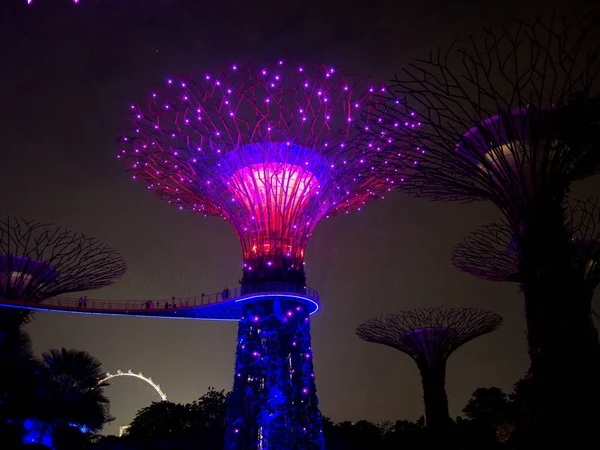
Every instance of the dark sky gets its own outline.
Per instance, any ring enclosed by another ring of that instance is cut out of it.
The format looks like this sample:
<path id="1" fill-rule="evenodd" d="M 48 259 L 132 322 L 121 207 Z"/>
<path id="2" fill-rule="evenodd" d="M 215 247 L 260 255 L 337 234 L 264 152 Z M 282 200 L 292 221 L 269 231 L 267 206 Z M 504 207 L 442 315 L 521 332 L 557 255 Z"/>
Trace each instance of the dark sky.
<path id="1" fill-rule="evenodd" d="M 128 261 L 128 274 L 114 286 L 89 295 L 94 298 L 161 298 L 213 292 L 238 284 L 242 253 L 233 231 L 224 221 L 179 211 L 162 202 L 131 181 L 115 157 L 115 140 L 124 108 L 171 75 L 247 59 L 317 61 L 373 75 L 385 81 L 411 59 L 450 41 L 457 33 L 465 34 L 514 17 L 531 15 L 551 6 L 548 1 L 465 2 L 431 1 L 351 1 L 105 0 L 82 0 L 78 7 L 65 0 L 37 0 L 35 6 L 25 7 L 25 0 L 3 0 L 0 9 L 0 193 L 0 212 L 53 222 L 95 236 L 116 247 Z M 458 414 L 475 387 L 495 385 L 508 389 L 527 369 L 522 301 L 517 287 L 476 280 L 455 270 L 449 262 L 450 249 L 468 232 L 496 218 L 497 213 L 491 205 L 443 204 L 408 198 L 397 194 L 356 214 L 328 220 L 318 226 L 307 250 L 308 283 L 320 292 L 324 307 L 312 324 L 318 390 L 323 413 L 337 420 L 388 420 L 417 418 L 423 411 L 420 382 L 415 364 L 406 356 L 388 348 L 362 342 L 354 334 L 354 327 L 372 316 L 417 307 L 444 305 L 476 305 L 503 314 L 506 323 L 499 331 L 471 342 L 451 357 L 448 370 L 448 391 L 452 415 Z M 90 351 L 103 362 L 105 370 L 132 369 L 152 376 L 174 402 L 192 402 L 211 386 L 227 390 L 232 385 L 236 324 L 224 323 L 76 316 L 40 312 L 29 328 L 37 351 L 64 346 Z M 131 420 L 136 410 L 159 398 L 139 380 L 121 378 L 107 389 L 116 421 L 106 429 L 112 433 Z M 579 185 L 574 193 L 589 194 L 594 185 Z"/>

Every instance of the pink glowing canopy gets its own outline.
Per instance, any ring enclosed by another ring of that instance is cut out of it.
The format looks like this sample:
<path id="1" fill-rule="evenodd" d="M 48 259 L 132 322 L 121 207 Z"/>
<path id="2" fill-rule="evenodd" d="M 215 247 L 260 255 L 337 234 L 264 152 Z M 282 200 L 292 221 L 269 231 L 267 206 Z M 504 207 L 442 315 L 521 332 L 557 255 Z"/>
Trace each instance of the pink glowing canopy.
<path id="1" fill-rule="evenodd" d="M 293 66 L 280 61 L 266 66 L 232 65 L 218 72 L 203 72 L 187 77 L 167 79 L 164 88 L 154 90 L 145 104 L 131 105 L 125 130 L 120 139 L 118 156 L 134 179 L 141 181 L 152 191 L 178 208 L 224 218 L 233 225 L 241 241 L 246 269 L 283 264 L 298 268 L 303 264 L 305 246 L 317 223 L 324 217 L 360 209 L 369 201 L 380 198 L 393 187 L 394 179 L 372 143 L 362 137 L 369 124 L 364 121 L 365 113 L 378 103 L 378 94 L 386 89 L 367 78 L 348 75 L 324 65 Z"/>

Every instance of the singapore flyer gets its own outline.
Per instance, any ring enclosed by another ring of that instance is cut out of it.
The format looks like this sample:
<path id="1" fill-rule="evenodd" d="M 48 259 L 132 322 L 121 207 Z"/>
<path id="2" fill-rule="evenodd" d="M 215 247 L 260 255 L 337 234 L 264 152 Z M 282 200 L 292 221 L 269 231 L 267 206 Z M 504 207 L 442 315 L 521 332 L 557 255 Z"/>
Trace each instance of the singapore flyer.
<path id="1" fill-rule="evenodd" d="M 122 377 L 124 376 L 137 378 L 145 382 L 151 386 L 156 391 L 163 401 L 167 400 L 166 394 L 161 390 L 160 385 L 156 384 L 152 379 L 152 378 L 144 376 L 142 372 L 136 373 L 131 370 L 129 370 L 126 372 L 119 370 L 115 373 L 107 372 L 105 377 L 99 380 L 97 384 L 101 384 L 110 380 L 117 377 Z"/>

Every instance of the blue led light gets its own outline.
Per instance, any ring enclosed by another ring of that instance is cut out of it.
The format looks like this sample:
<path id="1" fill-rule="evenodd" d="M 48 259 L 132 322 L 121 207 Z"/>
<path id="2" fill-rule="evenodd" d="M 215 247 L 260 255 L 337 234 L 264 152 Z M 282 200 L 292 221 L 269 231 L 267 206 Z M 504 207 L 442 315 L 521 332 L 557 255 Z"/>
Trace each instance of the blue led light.
<path id="1" fill-rule="evenodd" d="M 241 316 L 244 304 L 277 297 L 296 300 L 309 307 L 309 314 L 312 315 L 319 311 L 321 303 L 306 295 L 283 293 L 266 293 L 255 294 L 239 297 L 230 301 L 194 307 L 182 307 L 175 309 L 165 309 L 143 310 L 145 313 L 131 312 L 124 310 L 100 310 L 91 308 L 85 309 L 38 304 L 16 304 L 0 301 L 0 306 L 10 308 L 23 309 L 35 311 L 57 312 L 61 313 L 87 315 L 169 319 L 186 320 L 231 321 L 238 321 Z M 194 314 L 203 314 L 201 318 Z M 180 314 L 190 314 L 190 316 L 184 316 Z"/>
<path id="2" fill-rule="evenodd" d="M 252 300 L 256 301 L 262 299 L 267 299 L 275 297 L 295 299 L 314 308 L 310 310 L 309 315 L 312 315 L 319 311 L 320 305 L 318 302 L 307 296 L 303 296 L 296 294 L 274 294 L 262 293 L 259 295 L 252 295 L 241 297 L 233 301 L 236 303 L 240 303 L 251 302 Z"/>

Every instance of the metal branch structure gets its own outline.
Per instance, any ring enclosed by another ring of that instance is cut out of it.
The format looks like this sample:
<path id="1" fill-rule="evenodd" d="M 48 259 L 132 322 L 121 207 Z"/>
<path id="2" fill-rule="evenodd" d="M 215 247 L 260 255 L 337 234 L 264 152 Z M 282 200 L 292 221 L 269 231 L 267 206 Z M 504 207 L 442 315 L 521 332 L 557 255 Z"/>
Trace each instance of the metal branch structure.
<path id="1" fill-rule="evenodd" d="M 389 346 L 410 356 L 416 363 L 422 378 L 423 392 L 427 425 L 438 430 L 444 429 L 451 421 L 449 413 L 445 382 L 447 360 L 452 353 L 469 341 L 496 330 L 502 322 L 502 318 L 497 314 L 483 310 L 468 308 L 429 308 L 412 310 L 372 319 L 360 325 L 356 330 L 356 334 L 365 341 Z"/>
<path id="2" fill-rule="evenodd" d="M 471 233 L 452 250 L 452 264 L 460 270 L 476 277 L 492 281 L 511 282 L 522 282 L 520 270 L 521 260 L 519 248 L 509 225 L 504 220 L 483 227 L 476 231 Z M 600 222 L 600 198 L 594 198 L 583 201 L 574 200 L 568 204 L 565 222 L 571 236 L 572 252 L 573 260 L 591 296 L 600 283 Z"/>
<path id="3" fill-rule="evenodd" d="M 306 244 L 316 225 L 323 218 L 360 209 L 368 202 L 380 198 L 393 187 L 393 179 L 387 176 L 388 168 L 380 159 L 372 143 L 358 137 L 369 127 L 360 114 L 377 105 L 376 93 L 386 89 L 367 78 L 340 72 L 327 65 L 292 65 L 280 61 L 255 68 L 252 64 L 232 65 L 222 70 L 166 80 L 165 87 L 152 92 L 143 104 L 132 105 L 127 117 L 127 125 L 119 141 L 119 158 L 133 178 L 176 208 L 225 219 L 234 228 L 242 244 L 243 264 L 242 291 L 263 284 L 265 289 L 245 299 L 240 319 L 233 392 L 230 397 L 226 441 L 227 449 L 322 449 L 324 444 L 313 371 L 309 319 L 310 305 L 300 296 L 284 298 L 269 291 L 268 283 L 291 283 L 303 288 L 305 284 L 304 255 Z"/>
<path id="4" fill-rule="evenodd" d="M 452 250 L 452 263 L 456 268 L 479 278 L 495 281 L 523 283 L 524 277 L 522 270 L 522 253 L 509 225 L 505 221 L 487 225 L 471 233 Z M 589 308 L 589 329 L 593 340 L 599 340 L 592 314 L 592 301 L 600 280 L 600 197 L 584 201 L 573 200 L 567 205 L 565 223 L 571 236 L 571 257 L 587 297 L 585 301 Z"/>
<path id="5" fill-rule="evenodd" d="M 482 279 L 500 282 L 519 282 L 519 258 L 516 244 L 514 240 L 514 235 L 510 227 L 504 220 L 484 226 L 477 230 L 468 234 L 464 240 L 454 247 L 452 254 L 452 264 L 460 270 Z"/>
<path id="6" fill-rule="evenodd" d="M 415 61 L 396 78 L 372 115 L 376 126 L 372 126 L 373 136 L 379 139 L 378 145 L 389 164 L 411 170 L 402 172 L 398 189 L 436 200 L 489 200 L 512 213 L 546 195 L 558 195 L 574 181 L 596 173 L 600 170 L 600 157 L 595 150 L 600 141 L 592 132 L 597 129 L 600 53 L 598 15 L 584 18 L 559 16 L 516 22 L 499 30 L 486 30 L 482 39 L 472 37 L 465 43 L 457 41 L 445 51 L 432 52 L 428 58 Z M 404 139 L 408 131 L 411 141 Z"/>
<path id="7" fill-rule="evenodd" d="M 545 445 L 572 445 L 572 434 L 589 441 L 600 415 L 579 420 L 572 416 L 566 417 L 568 411 L 593 409 L 600 398 L 597 380 L 600 375 L 600 358 L 596 357 L 597 343 L 588 333 L 589 314 L 586 289 L 572 260 L 571 239 L 564 221 L 563 205 L 571 183 L 600 172 L 600 76 L 600 30 L 598 14 L 581 15 L 556 15 L 516 21 L 504 27 L 485 30 L 482 36 L 456 42 L 447 49 L 431 53 L 428 58 L 417 60 L 399 74 L 371 114 L 370 139 L 378 139 L 374 145 L 386 165 L 398 170 L 396 189 L 415 195 L 439 200 L 474 201 L 491 201 L 502 211 L 521 252 L 521 272 L 528 332 L 528 342 L 533 382 L 538 388 L 536 422 L 529 435 L 532 439 L 525 447 Z M 549 439 L 547 429 L 560 430 Z M 579 390 L 577 395 L 570 390 L 573 385 Z"/>
<path id="8" fill-rule="evenodd" d="M 125 273 L 126 265 L 122 257 L 112 248 L 95 239 L 80 233 L 69 231 L 55 225 L 47 224 L 33 220 L 27 220 L 5 216 L 0 218 L 0 297 L 10 301 L 38 303 L 55 296 L 71 292 L 91 290 L 110 285 Z"/>

